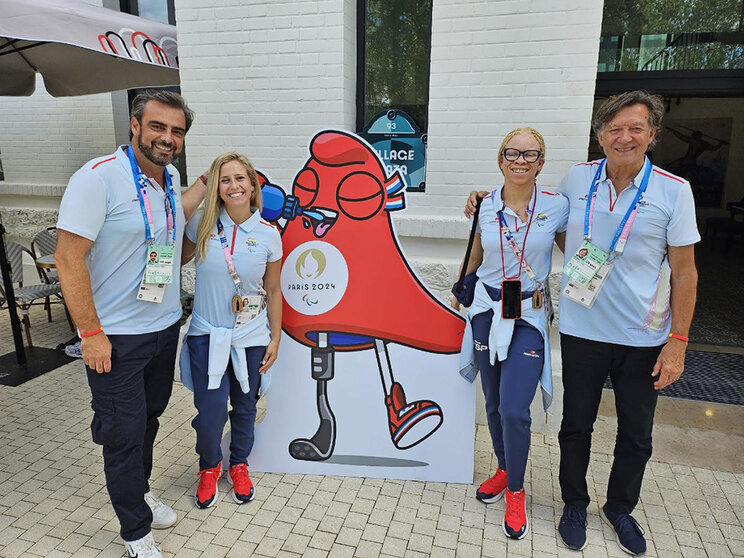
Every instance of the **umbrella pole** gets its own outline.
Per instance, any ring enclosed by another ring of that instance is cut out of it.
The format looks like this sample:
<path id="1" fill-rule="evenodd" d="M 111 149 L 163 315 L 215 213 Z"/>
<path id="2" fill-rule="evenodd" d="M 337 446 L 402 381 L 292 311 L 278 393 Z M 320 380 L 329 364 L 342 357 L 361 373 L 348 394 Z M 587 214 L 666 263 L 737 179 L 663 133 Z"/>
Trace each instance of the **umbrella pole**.
<path id="1" fill-rule="evenodd" d="M 6 252 L 4 235 L 5 229 L 2 223 L 2 218 L 0 215 L 0 268 L 5 290 L 16 352 L 18 365 L 22 365 L 26 363 L 26 355 L 23 342 L 20 321 L 18 317 L 15 301 L 15 297 L 12 283 L 11 272 Z"/>

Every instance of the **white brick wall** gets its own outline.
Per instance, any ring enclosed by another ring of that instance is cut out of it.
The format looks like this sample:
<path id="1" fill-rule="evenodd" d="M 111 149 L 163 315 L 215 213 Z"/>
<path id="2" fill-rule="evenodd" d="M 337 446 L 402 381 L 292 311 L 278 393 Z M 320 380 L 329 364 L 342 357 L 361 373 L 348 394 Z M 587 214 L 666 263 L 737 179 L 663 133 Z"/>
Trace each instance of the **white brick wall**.
<path id="1" fill-rule="evenodd" d="M 438 0 L 434 1 L 426 194 L 409 195 L 409 215 L 396 216 L 402 235 L 464 239 L 466 228 L 451 220 L 460 214 L 465 194 L 473 188 L 487 188 L 500 179 L 495 156 L 504 133 L 517 125 L 531 124 L 547 137 L 548 162 L 540 182 L 555 185 L 571 164 L 586 158 L 603 2 L 576 2 Z M 298 0 L 291 2 L 216 0 L 210 8 L 198 0 L 180 0 L 177 7 L 182 90 L 198 116 L 186 143 L 190 178 L 202 173 L 216 155 L 230 148 L 241 151 L 287 187 L 306 156 L 306 143 L 317 128 L 335 126 L 353 129 L 355 120 L 356 74 L 356 3 L 352 0 Z M 431 219 L 424 228 L 413 222 L 422 215 Z"/>
<path id="2" fill-rule="evenodd" d="M 415 196 L 414 212 L 454 215 L 461 213 L 464 197 L 472 189 L 489 189 L 502 178 L 497 163 L 497 152 L 504 134 L 519 125 L 532 125 L 545 136 L 548 161 L 540 178 L 542 185 L 555 185 L 571 164 L 585 159 L 588 143 L 603 2 L 583 2 L 568 0 L 560 2 L 530 1 L 436 0 L 433 4 L 433 17 L 426 196 Z"/>
<path id="3" fill-rule="evenodd" d="M 202 0 L 178 0 L 176 17 L 178 29 L 182 92 L 198 115 L 187 139 L 188 174 L 193 179 L 204 171 L 216 155 L 231 149 L 245 153 L 257 166 L 269 172 L 274 179 L 288 186 L 306 156 L 307 141 L 318 128 L 336 126 L 352 130 L 354 124 L 355 88 L 355 0 L 299 0 L 282 2 L 251 0 L 216 0 L 206 9 Z"/>
<path id="4" fill-rule="evenodd" d="M 0 97 L 0 159 L 3 165 L 6 183 L 36 184 L 53 185 L 66 183 L 71 175 L 87 160 L 113 151 L 115 147 L 111 93 L 76 97 L 54 98 L 46 92 L 42 79 L 38 76 L 35 93 L 29 97 Z M 103 5 L 102 0 L 86 0 L 90 4 Z"/>

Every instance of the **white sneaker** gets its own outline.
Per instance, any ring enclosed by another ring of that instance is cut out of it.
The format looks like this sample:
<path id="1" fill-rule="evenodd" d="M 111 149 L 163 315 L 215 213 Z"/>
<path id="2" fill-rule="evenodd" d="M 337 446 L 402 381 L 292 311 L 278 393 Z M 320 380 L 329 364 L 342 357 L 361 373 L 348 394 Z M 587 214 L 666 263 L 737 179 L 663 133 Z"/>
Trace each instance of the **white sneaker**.
<path id="1" fill-rule="evenodd" d="M 144 495 L 145 501 L 152 511 L 153 520 L 151 526 L 154 529 L 164 529 L 172 526 L 177 520 L 177 515 L 174 510 L 159 499 L 150 491 Z"/>
<path id="2" fill-rule="evenodd" d="M 134 541 L 125 541 L 125 545 L 129 558 L 163 558 L 163 555 L 154 540 L 151 532 L 142 538 Z"/>

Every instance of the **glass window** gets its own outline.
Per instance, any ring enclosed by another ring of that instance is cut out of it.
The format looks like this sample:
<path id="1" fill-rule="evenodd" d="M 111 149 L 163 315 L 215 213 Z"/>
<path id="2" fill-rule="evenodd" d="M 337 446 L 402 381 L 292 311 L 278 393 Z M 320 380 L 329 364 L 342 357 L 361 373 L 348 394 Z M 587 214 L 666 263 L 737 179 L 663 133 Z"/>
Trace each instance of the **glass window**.
<path id="1" fill-rule="evenodd" d="M 174 0 L 120 0 L 120 5 L 121 11 L 139 16 L 148 19 L 168 24 L 175 25 L 175 13 Z"/>
<path id="2" fill-rule="evenodd" d="M 427 139 L 432 8 L 432 0 L 358 0 L 357 130 L 377 152 L 385 165 L 387 173 L 399 172 L 404 178 L 409 191 L 425 192 L 426 143 Z"/>
<path id="3" fill-rule="evenodd" d="M 713 70 L 744 69 L 744 0 L 607 0 L 604 5 L 598 68 L 598 72 L 634 71 Z"/>
<path id="4" fill-rule="evenodd" d="M 422 132 L 426 132 L 427 128 L 431 36 L 432 0 L 359 0 L 359 21 L 360 53 L 357 100 L 357 131 L 361 131 L 377 113 L 389 109 L 397 109 L 411 116 Z"/>

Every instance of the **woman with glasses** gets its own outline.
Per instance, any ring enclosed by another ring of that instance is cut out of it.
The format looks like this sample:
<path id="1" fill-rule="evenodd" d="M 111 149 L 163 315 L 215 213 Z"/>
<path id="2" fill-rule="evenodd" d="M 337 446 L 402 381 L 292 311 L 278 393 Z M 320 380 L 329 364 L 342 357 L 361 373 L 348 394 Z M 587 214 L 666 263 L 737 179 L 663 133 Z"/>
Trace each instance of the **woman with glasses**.
<path id="1" fill-rule="evenodd" d="M 552 399 L 552 382 L 548 328 L 551 306 L 547 286 L 553 243 L 563 244 L 568 217 L 568 200 L 558 193 L 539 188 L 535 181 L 545 162 L 545 143 L 540 133 L 527 126 L 510 131 L 503 140 L 497 159 L 505 180 L 482 200 L 471 258 L 467 265 L 467 273 L 478 272 L 474 300 L 469 310 L 461 355 L 461 374 L 472 379 L 480 370 L 489 428 L 498 465 L 495 474 L 480 485 L 475 497 L 488 505 L 505 495 L 506 508 L 502 526 L 507 537 L 521 539 L 527 534 L 529 522 L 526 516 L 524 478 L 530 443 L 530 405 L 539 381 L 543 394 L 543 402 L 546 409 Z M 453 297 L 452 306 L 459 310 L 460 303 Z"/>
<path id="2" fill-rule="evenodd" d="M 232 498 L 239 505 L 254 498 L 254 488 L 248 472 L 247 460 L 253 446 L 256 406 L 260 393 L 268 388 L 268 370 L 276 359 L 281 332 L 282 297 L 280 286 L 282 247 L 280 234 L 274 226 L 261 218 L 262 197 L 257 172 L 246 157 L 233 151 L 216 157 L 203 181 L 207 184 L 204 208 L 194 215 L 186 227 L 182 259 L 183 264 L 196 255 L 196 283 L 193 316 L 181 350 L 181 378 L 184 385 L 193 391 L 197 414 L 192 422 L 196 435 L 196 451 L 199 456 L 199 482 L 195 496 L 196 507 L 209 508 L 218 500 L 218 481 L 222 474 L 221 434 L 228 417 L 228 397 L 232 408 L 229 414 L 231 429 L 228 481 L 232 484 Z"/>

